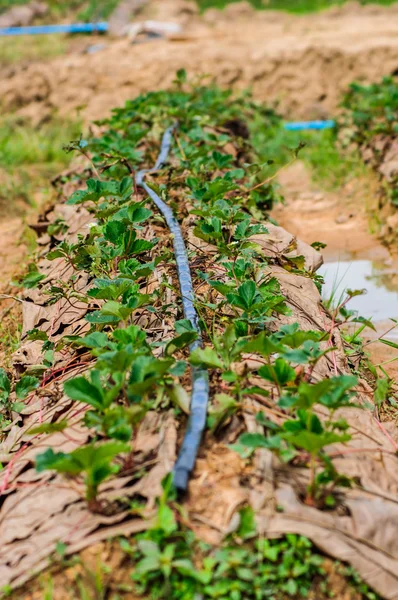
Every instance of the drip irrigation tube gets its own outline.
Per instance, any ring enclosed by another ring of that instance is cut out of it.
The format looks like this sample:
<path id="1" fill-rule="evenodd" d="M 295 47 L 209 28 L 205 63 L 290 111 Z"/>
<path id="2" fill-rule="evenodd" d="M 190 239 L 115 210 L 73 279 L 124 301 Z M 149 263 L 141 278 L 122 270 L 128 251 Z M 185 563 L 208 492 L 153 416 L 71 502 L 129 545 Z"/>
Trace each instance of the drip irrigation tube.
<path id="1" fill-rule="evenodd" d="M 190 346 L 190 352 L 202 345 L 202 340 L 198 316 L 194 303 L 194 293 L 187 251 L 180 226 L 171 209 L 144 181 L 146 174 L 160 169 L 167 160 L 172 141 L 172 133 L 175 127 L 173 126 L 166 130 L 163 137 L 159 155 L 153 169 L 140 170 L 136 175 L 136 184 L 144 189 L 148 195 L 153 201 L 162 214 L 173 237 L 173 243 L 183 307 L 184 317 L 189 320 L 198 335 L 197 339 Z M 190 475 L 194 467 L 203 432 L 205 427 L 209 394 L 209 384 L 208 373 L 206 369 L 191 367 L 192 385 L 190 412 L 187 428 L 180 452 L 173 470 L 173 481 L 176 488 L 182 492 L 186 491 Z"/>
<path id="2" fill-rule="evenodd" d="M 70 24 L 48 25 L 17 27 L 10 27 L 0 28 L 0 36 L 29 35 L 41 35 L 59 33 L 88 33 L 99 32 L 103 33 L 108 31 L 108 22 L 99 22 L 97 23 L 80 23 Z"/>

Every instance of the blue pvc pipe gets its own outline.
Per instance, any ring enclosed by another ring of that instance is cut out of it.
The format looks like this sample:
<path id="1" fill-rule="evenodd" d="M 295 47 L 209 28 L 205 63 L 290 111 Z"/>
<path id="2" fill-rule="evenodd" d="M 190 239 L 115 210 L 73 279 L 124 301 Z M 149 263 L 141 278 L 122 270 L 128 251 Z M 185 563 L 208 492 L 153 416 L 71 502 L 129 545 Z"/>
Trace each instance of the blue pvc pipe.
<path id="1" fill-rule="evenodd" d="M 284 128 L 291 131 L 310 130 L 321 130 L 333 128 L 336 124 L 334 120 L 314 120 L 316 121 L 294 122 L 284 123 Z"/>
<path id="2" fill-rule="evenodd" d="M 32 26 L 22 27 L 12 27 L 0 28 L 0 36 L 27 35 L 38 35 L 58 33 L 90 33 L 99 32 L 103 33 L 108 31 L 108 22 L 99 22 L 97 23 L 79 23 L 71 24 L 49 25 Z"/>

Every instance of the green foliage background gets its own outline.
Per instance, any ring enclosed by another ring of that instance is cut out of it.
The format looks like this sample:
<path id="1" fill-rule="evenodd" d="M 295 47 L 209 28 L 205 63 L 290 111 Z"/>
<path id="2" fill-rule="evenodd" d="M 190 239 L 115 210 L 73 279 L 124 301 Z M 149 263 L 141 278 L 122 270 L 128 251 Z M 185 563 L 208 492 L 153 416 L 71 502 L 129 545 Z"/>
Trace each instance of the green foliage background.
<path id="1" fill-rule="evenodd" d="M 339 6 L 344 4 L 346 0 L 247 0 L 257 9 L 262 9 L 281 10 L 300 14 L 314 12 L 329 8 L 334 5 Z M 203 11 L 209 8 L 217 8 L 222 9 L 229 5 L 240 0 L 196 0 Z M 394 0 L 360 0 L 361 5 L 372 4 L 390 5 L 394 3 Z"/>

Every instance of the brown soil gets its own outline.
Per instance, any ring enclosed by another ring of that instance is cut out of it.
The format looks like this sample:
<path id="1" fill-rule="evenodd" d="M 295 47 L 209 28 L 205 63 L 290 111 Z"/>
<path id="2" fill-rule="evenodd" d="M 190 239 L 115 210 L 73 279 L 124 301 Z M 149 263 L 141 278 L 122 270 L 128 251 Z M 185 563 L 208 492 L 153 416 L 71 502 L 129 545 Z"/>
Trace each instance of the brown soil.
<path id="1" fill-rule="evenodd" d="M 11 219 L 0 221 L 0 281 L 1 291 L 3 291 L 12 277 L 20 270 L 21 262 L 24 258 L 26 253 L 26 245 L 22 242 L 23 226 L 22 218 L 16 217 Z"/>
<path id="2" fill-rule="evenodd" d="M 369 212 L 374 205 L 380 183 L 370 172 L 365 177 L 352 179 L 335 191 L 328 191 L 320 184 L 314 183 L 310 172 L 300 160 L 281 172 L 278 179 L 285 197 L 285 203 L 277 205 L 272 214 L 279 224 L 307 243 L 318 241 L 325 243 L 327 247 L 321 251 L 326 261 L 348 260 L 353 258 L 360 259 L 385 260 L 389 258 L 388 250 L 369 232 Z"/>
<path id="3" fill-rule="evenodd" d="M 385 8 L 372 6 L 361 8 L 355 4 L 347 4 L 343 9 L 302 17 L 264 11 L 254 13 L 245 2 L 232 5 L 223 13 L 208 11 L 203 19 L 199 18 L 194 3 L 182 0 L 158 0 L 151 3 L 142 18 L 176 20 L 184 23 L 184 32 L 167 40 L 154 40 L 133 44 L 127 40 L 114 41 L 104 38 L 105 48 L 93 54 L 72 53 L 45 63 L 5 71 L 0 82 L 0 96 L 5 109 L 27 114 L 39 120 L 54 112 L 71 115 L 80 107 L 83 115 L 89 120 L 105 116 L 111 108 L 142 92 L 170 85 L 177 68 L 185 67 L 191 74 L 210 73 L 220 84 L 243 88 L 252 85 L 255 97 L 266 102 L 277 101 L 285 114 L 297 117 L 321 117 L 333 114 L 347 85 L 354 79 L 375 80 L 398 69 L 398 7 Z"/>

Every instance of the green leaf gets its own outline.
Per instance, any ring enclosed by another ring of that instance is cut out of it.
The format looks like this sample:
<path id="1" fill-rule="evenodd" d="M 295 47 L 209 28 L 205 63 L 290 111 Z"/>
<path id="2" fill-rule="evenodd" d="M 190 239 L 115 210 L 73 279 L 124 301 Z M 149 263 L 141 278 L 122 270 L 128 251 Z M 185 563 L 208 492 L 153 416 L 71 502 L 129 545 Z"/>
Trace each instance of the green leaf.
<path id="1" fill-rule="evenodd" d="M 260 332 L 259 334 L 248 341 L 244 344 L 242 348 L 242 352 L 249 353 L 257 353 L 264 357 L 264 358 L 268 358 L 275 353 L 279 353 L 283 351 L 283 346 L 270 339 L 265 332 Z"/>
<path id="2" fill-rule="evenodd" d="M 278 337 L 281 332 L 285 333 L 281 338 L 282 343 L 292 348 L 297 348 L 301 346 L 304 342 L 309 341 L 313 341 L 317 342 L 321 340 L 324 335 L 324 332 L 312 331 L 304 331 L 299 329 L 299 325 L 295 323 L 289 326 L 282 326 L 279 332 L 277 333 Z"/>
<path id="3" fill-rule="evenodd" d="M 239 527 L 236 533 L 243 539 L 247 539 L 251 538 L 255 536 L 257 532 L 255 517 L 255 514 L 253 510 L 250 506 L 245 506 L 239 511 L 240 519 Z"/>
<path id="4" fill-rule="evenodd" d="M 136 401 L 137 397 L 147 393 L 155 384 L 159 382 L 168 371 L 174 361 L 171 359 L 157 359 L 152 356 L 140 356 L 133 362 L 131 370 L 128 391 L 132 401 Z"/>
<path id="5" fill-rule="evenodd" d="M 116 316 L 110 315 L 105 315 L 100 312 L 102 311 L 94 311 L 92 312 L 87 314 L 85 318 L 89 323 L 98 324 L 103 324 L 116 323 L 120 321 L 120 318 Z"/>
<path id="6" fill-rule="evenodd" d="M 316 453 L 326 446 L 337 442 L 343 443 L 349 441 L 352 437 L 348 434 L 338 434 L 331 432 L 324 432 L 323 434 L 315 433 L 308 431 L 302 431 L 297 433 L 290 433 L 290 432 L 283 434 L 283 438 L 296 447 L 307 451 L 311 453 Z"/>
<path id="7" fill-rule="evenodd" d="M 166 504 L 161 504 L 159 507 L 157 516 L 158 526 L 166 535 L 170 535 L 178 529 L 175 517 L 172 509 Z"/>
<path id="8" fill-rule="evenodd" d="M 116 245 L 120 243 L 122 237 L 126 230 L 126 226 L 122 222 L 118 221 L 109 221 L 106 225 L 104 229 L 104 235 L 105 239 Z"/>
<path id="9" fill-rule="evenodd" d="M 171 356 L 175 352 L 184 348 L 190 345 L 193 341 L 197 339 L 198 335 L 195 331 L 186 331 L 182 333 L 168 342 L 165 348 L 165 356 Z"/>
<path id="10" fill-rule="evenodd" d="M 182 319 L 175 322 L 175 328 L 177 333 L 179 334 L 183 334 L 183 333 L 196 331 L 192 324 L 190 320 L 186 319 Z"/>
<path id="11" fill-rule="evenodd" d="M 39 385 L 39 379 L 35 377 L 29 376 L 23 376 L 17 383 L 15 387 L 16 397 L 21 400 L 25 398 L 32 391 L 36 389 Z"/>
<path id="12" fill-rule="evenodd" d="M 297 405 L 303 406 L 318 403 L 323 405 L 330 409 L 336 409 L 345 406 L 351 406 L 352 404 L 350 391 L 357 385 L 357 377 L 349 375 L 344 375 L 323 380 L 314 385 L 310 385 L 302 382 L 299 387 L 299 393 L 300 401 Z"/>
<path id="13" fill-rule="evenodd" d="M 387 399 L 390 389 L 390 382 L 388 378 L 377 378 L 376 385 L 374 393 L 374 398 L 376 405 L 380 405 Z"/>
<path id="14" fill-rule="evenodd" d="M 54 470 L 60 473 L 76 476 L 83 472 L 86 473 L 86 497 L 89 502 L 96 497 L 98 487 L 102 481 L 119 470 L 119 465 L 112 464 L 112 460 L 118 455 L 130 451 L 129 445 L 120 442 L 112 441 L 107 443 L 99 444 L 92 443 L 79 448 L 68 454 L 62 452 L 56 453 L 50 448 L 45 452 L 36 457 L 36 470 L 40 472 L 46 470 Z"/>
<path id="15" fill-rule="evenodd" d="M 208 346 L 204 348 L 197 348 L 191 353 L 189 361 L 192 365 L 197 366 L 202 366 L 212 368 L 223 368 L 223 363 L 214 349 Z"/>
<path id="16" fill-rule="evenodd" d="M 253 579 L 253 573 L 252 569 L 243 567 L 241 567 L 236 570 L 237 577 L 241 580 L 246 581 L 252 581 Z"/>
<path id="17" fill-rule="evenodd" d="M 258 433 L 246 433 L 241 435 L 239 439 L 239 443 L 250 448 L 269 448 L 269 444 L 266 437 L 262 434 Z"/>
<path id="18" fill-rule="evenodd" d="M 98 299 L 111 300 L 117 300 L 128 291 L 131 290 L 132 286 L 131 281 L 127 279 L 109 280 L 105 280 L 97 279 L 94 281 L 95 287 L 91 288 L 87 293 L 89 297 L 93 297 Z"/>
<path id="19" fill-rule="evenodd" d="M 102 306 L 100 311 L 103 315 L 116 317 L 122 320 L 126 319 L 132 313 L 133 309 L 118 302 L 114 301 L 108 301 Z"/>
<path id="20" fill-rule="evenodd" d="M 44 423 L 29 430 L 28 433 L 32 435 L 44 433 L 46 434 L 50 434 L 64 431 L 68 427 L 68 423 L 66 420 L 62 420 L 54 423 Z"/>
<path id="21" fill-rule="evenodd" d="M 298 586 L 297 582 L 293 579 L 289 579 L 286 584 L 284 584 L 283 588 L 290 596 L 294 596 L 296 595 L 298 590 Z"/>
<path id="22" fill-rule="evenodd" d="M 379 338 L 379 341 L 384 344 L 395 349 L 398 349 L 398 343 L 396 343 L 392 341 L 387 339 Z"/>
<path id="23" fill-rule="evenodd" d="M 151 572 L 160 570 L 161 566 L 160 557 L 153 555 L 154 556 L 149 556 L 145 558 L 138 562 L 135 568 L 136 573 L 141 576 Z"/>
<path id="24" fill-rule="evenodd" d="M 129 444 L 116 441 L 112 441 L 100 444 L 91 444 L 82 448 L 77 449 L 74 453 L 76 456 L 83 457 L 83 462 L 86 462 L 86 465 L 90 466 L 92 459 L 96 463 L 101 463 L 110 459 L 112 459 L 116 456 L 123 453 L 128 453 L 131 449 Z M 86 452 L 89 447 L 91 452 L 87 454 L 88 458 L 86 461 Z"/>
<path id="25" fill-rule="evenodd" d="M 104 409 L 104 392 L 91 383 L 84 377 L 80 376 L 69 380 L 64 383 L 64 391 L 71 399 L 86 403 L 99 410 Z"/>
<path id="26" fill-rule="evenodd" d="M 45 275 L 40 273 L 36 265 L 33 263 L 28 265 L 28 273 L 22 278 L 21 283 L 16 285 L 20 285 L 25 288 L 30 289 L 36 288 L 41 281 L 46 277 Z"/>
<path id="27" fill-rule="evenodd" d="M 241 303 L 242 307 L 246 309 L 250 308 L 253 303 L 256 296 L 256 285 L 254 281 L 245 281 L 238 289 L 238 294 L 241 299 Z"/>
<path id="28" fill-rule="evenodd" d="M 160 556 L 161 554 L 160 550 L 158 546 L 155 542 L 156 541 L 143 539 L 137 542 L 137 547 L 140 552 L 146 556 Z"/>
<path id="29" fill-rule="evenodd" d="M 226 419 L 236 412 L 239 407 L 239 403 L 231 396 L 223 393 L 219 393 L 221 394 L 216 394 L 213 402 L 209 410 L 208 425 L 211 431 L 215 431 Z"/>
<path id="30" fill-rule="evenodd" d="M 288 362 L 281 358 L 278 358 L 273 365 L 265 365 L 259 369 L 258 374 L 265 379 L 274 383 L 280 386 L 283 386 L 290 382 L 294 381 L 296 378 L 296 373 L 294 369 L 290 366 Z"/>
<path id="31" fill-rule="evenodd" d="M 186 80 L 188 79 L 186 70 L 183 68 L 181 68 L 177 70 L 176 75 L 176 79 L 172 82 L 180 86 L 188 81 Z"/>
<path id="32" fill-rule="evenodd" d="M 63 338 L 63 339 L 72 343 L 75 345 L 87 348 L 96 349 L 100 349 L 105 347 L 108 343 L 108 337 L 106 333 L 100 332 L 93 332 L 83 337 L 75 336 L 71 336 Z"/>
<path id="33" fill-rule="evenodd" d="M 120 184 L 116 181 L 102 181 L 91 178 L 86 181 L 87 189 L 85 190 L 79 190 L 73 193 L 66 203 L 71 205 L 80 204 L 87 201 L 98 202 L 103 197 L 120 197 L 121 193 L 120 191 L 124 180 Z"/>
<path id="34" fill-rule="evenodd" d="M 3 368 L 0 368 L 0 402 L 4 403 L 5 402 L 6 402 L 9 396 L 11 389 L 11 383 L 6 372 Z"/>
<path id="35" fill-rule="evenodd" d="M 48 341 L 48 337 L 47 333 L 36 328 L 32 329 L 27 332 L 27 337 L 29 340 L 36 341 L 36 340 L 43 341 Z"/>
<path id="36" fill-rule="evenodd" d="M 36 457 L 36 469 L 39 473 L 45 470 L 55 470 L 64 473 L 75 475 L 79 474 L 82 470 L 80 463 L 75 461 L 72 456 L 61 452 L 54 453 L 53 448 L 48 448 L 44 453 L 40 454 Z"/>
<path id="37" fill-rule="evenodd" d="M 168 395 L 172 401 L 177 406 L 186 414 L 190 415 L 190 403 L 191 399 L 188 393 L 182 385 L 176 384 L 166 386 L 166 391 Z"/>
<path id="38" fill-rule="evenodd" d="M 129 247 L 129 254 L 132 255 L 136 255 L 144 253 L 150 251 L 154 246 L 157 242 L 157 240 L 156 239 L 150 242 L 146 240 L 138 239 L 137 238 Z"/>
<path id="39" fill-rule="evenodd" d="M 128 208 L 128 212 L 129 220 L 133 223 L 140 223 L 145 221 L 150 217 L 151 217 L 153 213 L 150 209 L 140 206 L 137 207 L 133 206 Z"/>

